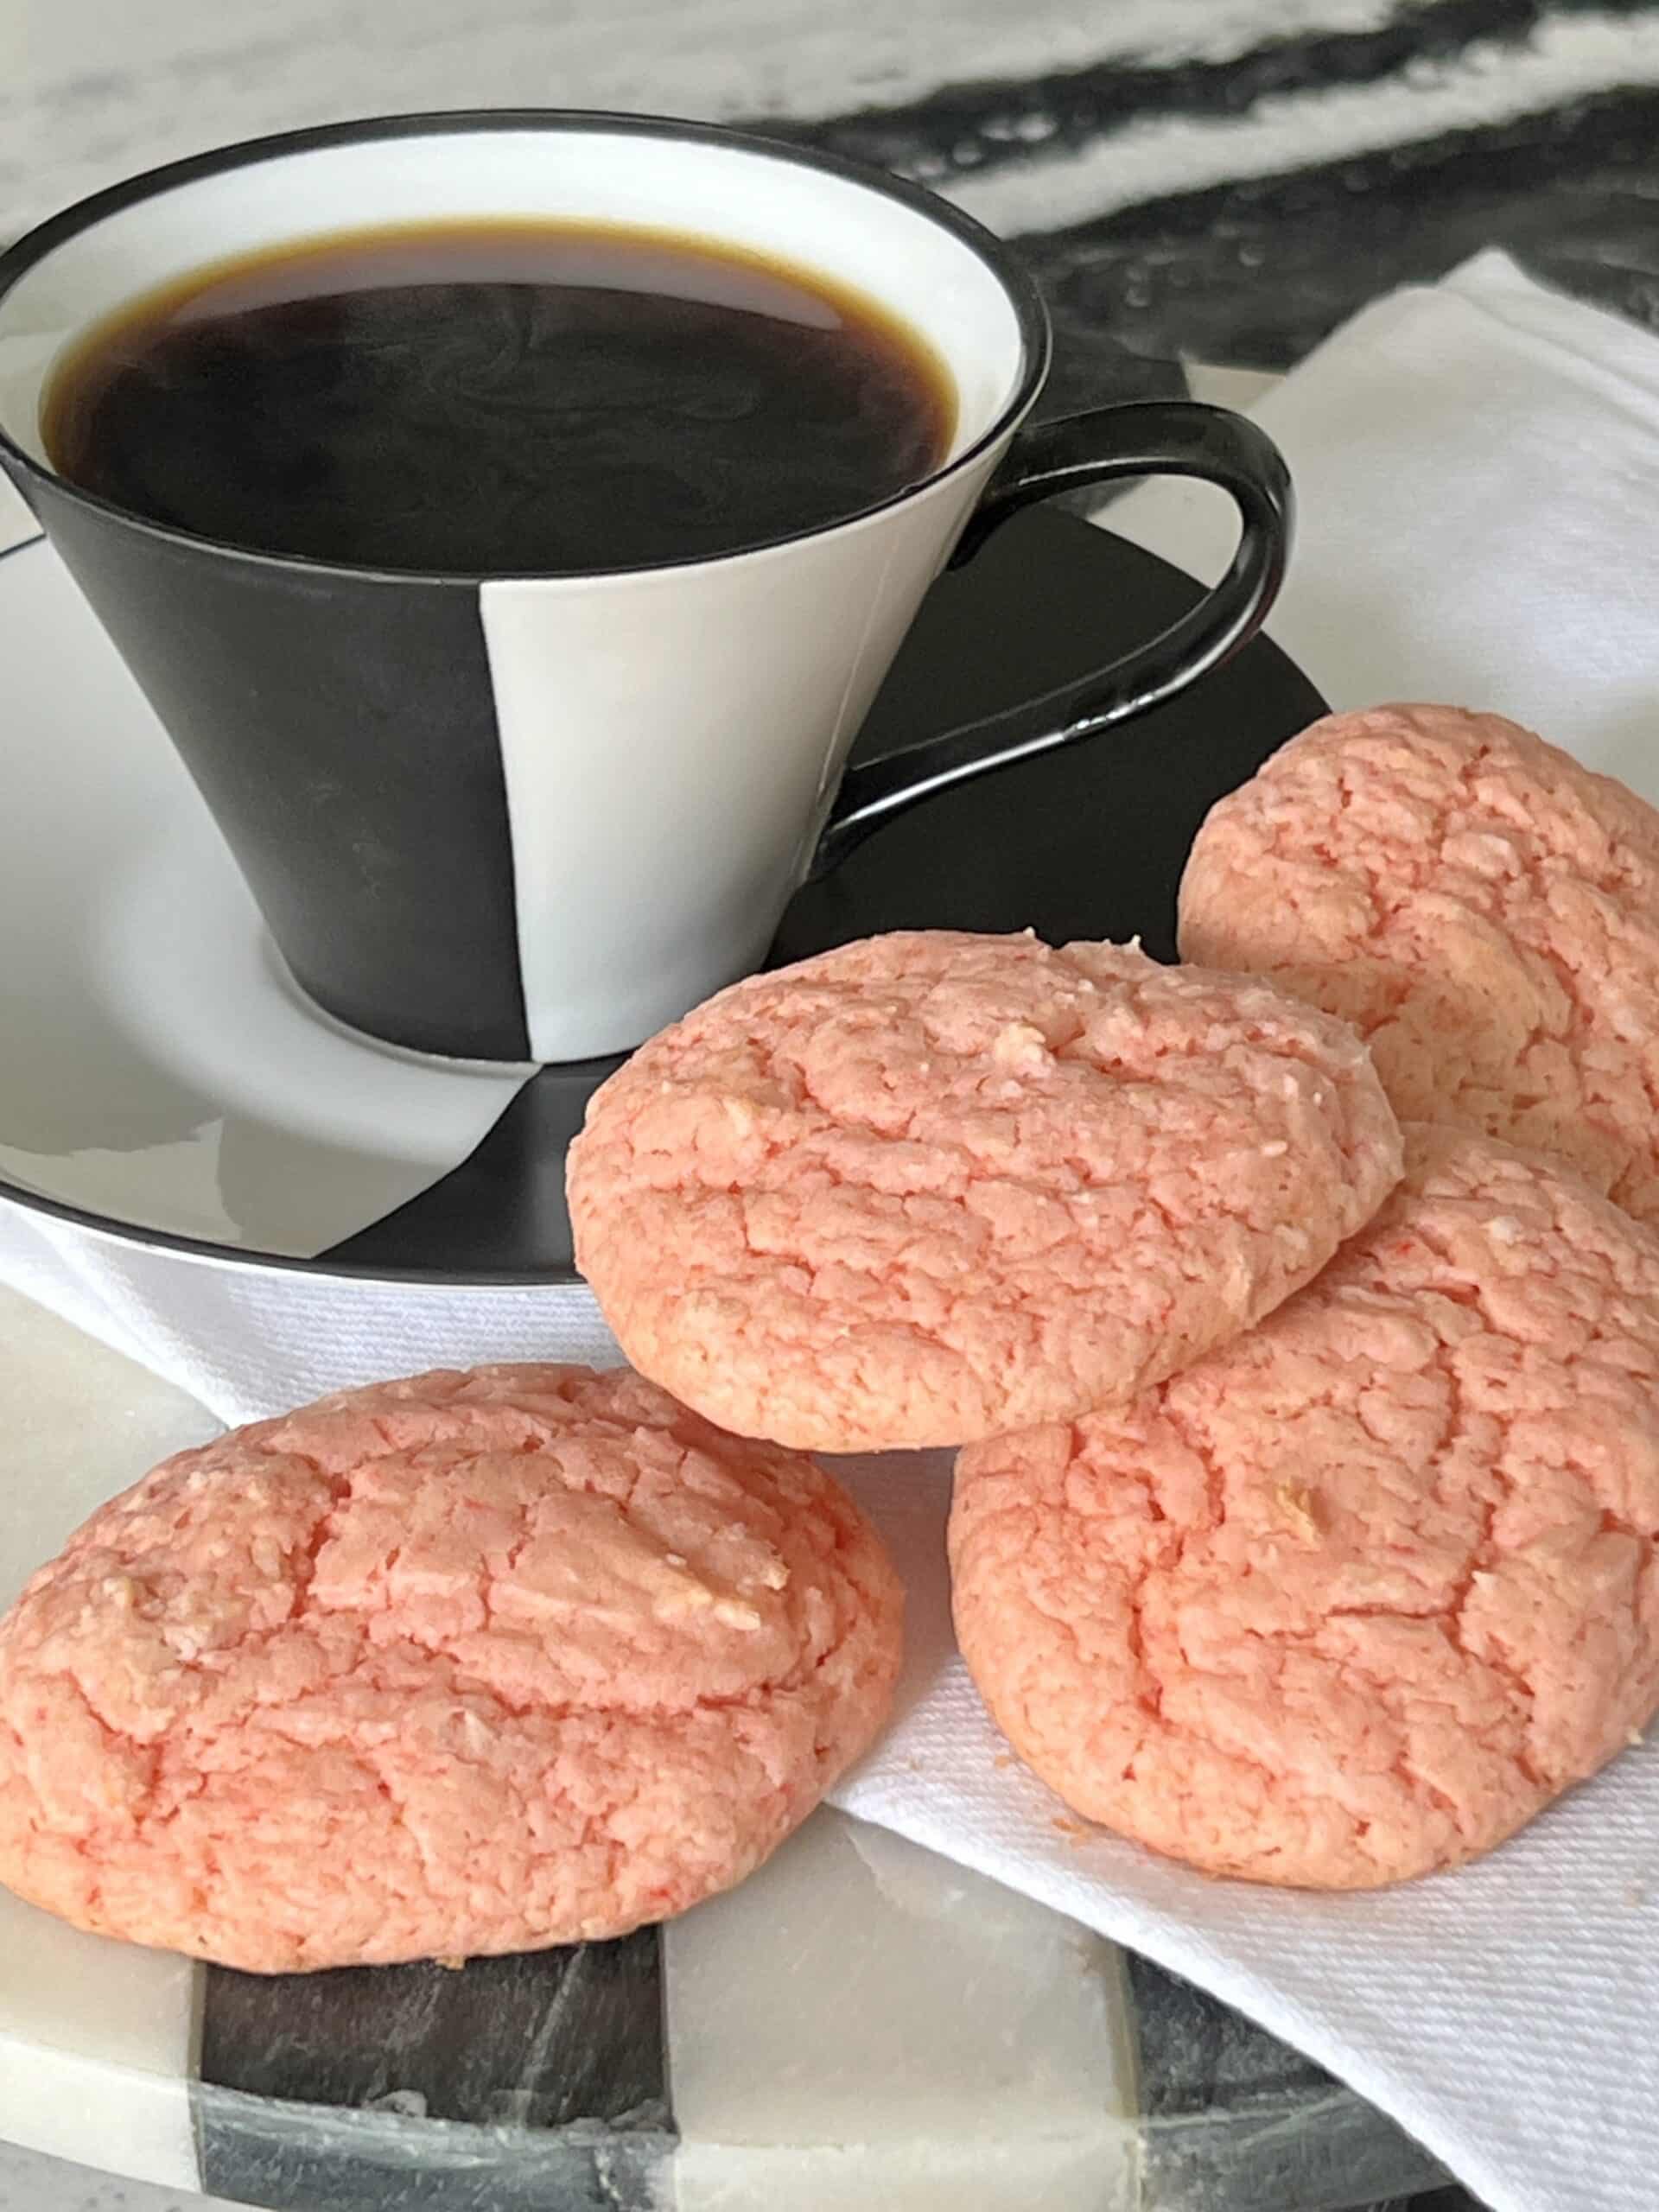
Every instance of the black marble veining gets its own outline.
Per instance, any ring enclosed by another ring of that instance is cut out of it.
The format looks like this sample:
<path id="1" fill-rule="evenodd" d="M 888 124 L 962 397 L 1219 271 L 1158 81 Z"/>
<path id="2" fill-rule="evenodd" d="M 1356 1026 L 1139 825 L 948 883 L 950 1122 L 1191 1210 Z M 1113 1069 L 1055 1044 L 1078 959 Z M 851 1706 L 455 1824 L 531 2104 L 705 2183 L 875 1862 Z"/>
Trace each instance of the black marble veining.
<path id="1" fill-rule="evenodd" d="M 234 2199 L 313 2212 L 388 2212 L 389 2206 L 446 2212 L 585 2212 L 649 2205 L 673 2147 L 659 1931 L 651 1927 L 614 1942 L 467 1961 L 265 1977 L 212 1967 L 205 1977 L 201 2055 L 192 2100 L 205 2186 Z"/>
<path id="2" fill-rule="evenodd" d="M 1432 282 L 1488 245 L 1509 248 L 1535 276 L 1659 329 L 1659 92 L 1645 89 L 1605 92 L 1549 114 L 1355 156 L 1335 166 L 1250 180 L 1129 209 L 1093 225 L 1025 241 L 1062 327 L 1109 328 L 1122 346 L 1152 358 L 1178 357 L 1272 369 L 1287 369 L 1368 301 L 1400 284 Z"/>
<path id="3" fill-rule="evenodd" d="M 1414 137 L 1304 166 L 1293 157 L 1265 175 L 1138 201 L 1078 223 L 1020 231 L 1057 323 L 1057 363 L 1046 404 L 1052 411 L 1162 391 L 1180 359 L 1282 371 L 1370 299 L 1399 284 L 1432 281 L 1484 245 L 1506 246 L 1540 277 L 1659 329 L 1659 90 L 1611 82 L 1589 94 L 1512 118 Z M 1654 20 L 1653 1 L 1442 0 L 1402 10 L 1376 28 L 1266 40 L 1244 55 L 1137 66 L 1133 59 L 1012 84 L 952 86 L 911 106 L 771 128 L 902 170 L 940 188 L 1052 167 L 1150 118 L 1246 119 L 1266 100 L 1338 91 L 1394 91 L 1402 72 L 1428 82 L 1438 67 L 1522 49 L 1543 23 L 1579 16 Z"/>
<path id="4" fill-rule="evenodd" d="M 915 102 L 800 125 L 763 118 L 760 127 L 829 143 L 845 154 L 943 186 L 960 176 L 1081 151 L 1124 127 L 1157 118 L 1243 119 L 1265 101 L 1301 92 L 1320 94 L 1376 86 L 1405 70 L 1423 75 L 1480 51 L 1522 50 L 1548 22 L 1576 15 L 1637 18 L 1652 12 L 1653 0 L 1424 0 L 1361 28 L 1310 28 L 1276 35 L 1271 8 L 1264 10 L 1260 41 L 1245 51 L 1224 56 L 1166 54 L 1154 60 L 1129 55 L 1063 72 L 1035 74 L 1020 82 L 963 82 L 944 86 Z"/>
<path id="5" fill-rule="evenodd" d="M 1385 2212 L 1402 2199 L 1375 2202 L 1385 2190 L 1438 2181 L 1441 2172 L 1429 2155 L 1334 2076 L 1206 1992 L 1132 1954 L 1127 1961 L 1138 2047 L 1146 2195 L 1151 2205 L 1201 2212 L 1345 2212 L 1351 2207 Z M 1461 2212 L 1444 2202 L 1434 2212 Z"/>

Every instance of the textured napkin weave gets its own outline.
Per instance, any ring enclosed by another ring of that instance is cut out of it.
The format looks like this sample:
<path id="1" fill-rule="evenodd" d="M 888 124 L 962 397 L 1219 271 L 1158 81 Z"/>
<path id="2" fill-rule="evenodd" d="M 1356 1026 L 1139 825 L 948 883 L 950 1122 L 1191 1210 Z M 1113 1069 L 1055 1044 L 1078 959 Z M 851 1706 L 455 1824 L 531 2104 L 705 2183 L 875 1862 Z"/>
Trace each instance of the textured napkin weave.
<path id="1" fill-rule="evenodd" d="M 1402 2121 L 1500 2212 L 1655 2212 L 1659 2188 L 1659 1755 L 1640 1747 L 1478 1866 L 1379 1894 L 1319 1897 L 1206 1879 L 1080 1825 L 1007 1754 L 967 1680 L 951 1640 L 943 1544 L 949 1465 L 932 1455 L 841 1463 L 890 1541 L 910 1591 L 907 1668 L 894 1728 L 837 1795 L 846 1807 L 1045 1900 L 1211 1988 L 1322 2061 Z M 1302 501 L 1302 540 L 1274 631 L 1338 704 L 1431 696 L 1504 709 L 1659 798 L 1659 346 L 1639 332 L 1539 290 L 1498 256 L 1484 256 L 1437 289 L 1400 294 L 1366 311 L 1286 382 L 1257 411 L 1289 454 Z M 0 1206 L 0 1275 L 190 1389 L 226 1421 L 275 1411 L 328 1388 L 435 1364 L 504 1357 L 614 1358 L 613 1344 L 584 1290 L 423 1289 L 226 1267 L 127 1247 L 60 1222 Z M 1163 486 L 1115 507 L 1111 523 L 1203 574 L 1220 568 L 1228 542 L 1205 501 Z"/>

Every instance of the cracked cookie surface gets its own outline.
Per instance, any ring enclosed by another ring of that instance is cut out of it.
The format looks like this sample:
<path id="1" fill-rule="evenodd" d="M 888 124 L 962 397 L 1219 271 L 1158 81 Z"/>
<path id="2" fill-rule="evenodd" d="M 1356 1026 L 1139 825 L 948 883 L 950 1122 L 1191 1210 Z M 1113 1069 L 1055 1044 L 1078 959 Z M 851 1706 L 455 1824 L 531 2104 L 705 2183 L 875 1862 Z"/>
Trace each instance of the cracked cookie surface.
<path id="1" fill-rule="evenodd" d="M 1180 887 L 1180 942 L 1184 957 L 1256 972 L 1353 1023 L 1369 1041 L 1395 1107 L 1403 1118 L 1448 1121 L 1562 1156 L 1633 1214 L 1659 1223 L 1659 814 L 1632 793 L 1503 717 L 1436 706 L 1392 706 L 1326 717 L 1281 749 L 1250 781 L 1217 804 L 1198 833 Z"/>
<path id="2" fill-rule="evenodd" d="M 1314 1887 L 1367 1887 L 1459 1863 L 1493 1846 L 1632 1739 L 1659 1706 L 1659 1240 L 1554 1163 L 1468 1133 L 1409 1126 L 1405 1184 L 1316 1281 L 1263 1324 L 1113 1417 L 1054 1426 L 976 1446 L 959 1459 L 950 1536 L 957 1634 L 993 1717 L 1027 1761 L 1077 1812 L 1214 1873 Z"/>
<path id="3" fill-rule="evenodd" d="M 569 1159 L 569 1193 L 577 1261 L 634 1365 L 728 1428 L 828 1452 L 950 1445 L 1122 1400 L 1262 1316 L 1310 1276 L 1380 1203 L 1399 1175 L 1399 1132 L 1366 1052 L 1346 1027 L 1255 980 L 1162 967 L 1133 948 L 930 931 L 869 938 L 731 988 L 650 1041 L 596 1093 Z"/>
<path id="4" fill-rule="evenodd" d="M 675 1912 L 743 1878 L 801 1821 L 880 1727 L 899 1666 L 902 1594 L 883 1548 L 850 1499 L 812 1462 L 719 1433 L 631 1371 L 531 1365 L 439 1372 L 340 1395 L 170 1459 L 91 1518 L 0 1623 L 0 1882 L 82 1927 L 263 1972 L 511 1951 L 614 1935 Z"/>

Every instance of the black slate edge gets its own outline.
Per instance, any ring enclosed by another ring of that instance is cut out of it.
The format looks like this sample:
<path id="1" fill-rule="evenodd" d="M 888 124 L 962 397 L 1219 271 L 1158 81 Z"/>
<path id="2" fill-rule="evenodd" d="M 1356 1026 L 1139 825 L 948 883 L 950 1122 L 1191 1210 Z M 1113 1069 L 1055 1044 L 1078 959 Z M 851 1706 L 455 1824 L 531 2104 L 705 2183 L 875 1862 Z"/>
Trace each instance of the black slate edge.
<path id="1" fill-rule="evenodd" d="M 652 1927 L 613 1942 L 472 1961 L 455 1971 L 432 1963 L 267 1978 L 209 1967 L 205 1976 L 200 2077 L 191 2086 L 203 2188 L 250 2203 L 320 2212 L 523 2212 L 651 2206 L 675 2140 L 669 2082 L 660 1931 Z"/>
<path id="2" fill-rule="evenodd" d="M 657 2212 L 672 2202 L 672 2165 L 677 2139 L 667 2129 L 615 2132 L 593 2125 L 538 2137 L 454 2123 L 416 2121 L 394 2113 L 341 2115 L 327 2107 L 276 2105 L 236 2092 L 210 2089 L 196 2100 L 202 2187 L 214 2196 L 281 2212 Z"/>
<path id="3" fill-rule="evenodd" d="M 1442 2183 L 1445 2171 L 1414 2139 L 1335 2077 L 1212 1996 L 1142 1957 L 1125 1954 L 1138 2051 L 1145 2212 L 1348 2212 Z"/>
<path id="4" fill-rule="evenodd" d="M 1397 2203 L 1377 2205 L 1374 2212 L 1484 2212 L 1484 2209 L 1472 2195 L 1459 2184 L 1452 2184 Z"/>

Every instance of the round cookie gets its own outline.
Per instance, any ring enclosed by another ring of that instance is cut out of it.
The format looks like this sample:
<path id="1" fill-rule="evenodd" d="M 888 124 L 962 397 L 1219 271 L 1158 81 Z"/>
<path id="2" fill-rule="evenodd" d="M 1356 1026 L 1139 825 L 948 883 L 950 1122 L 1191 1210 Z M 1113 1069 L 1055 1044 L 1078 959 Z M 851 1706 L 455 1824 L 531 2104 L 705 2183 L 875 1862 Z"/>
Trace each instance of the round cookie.
<path id="1" fill-rule="evenodd" d="M 1367 1056 L 1351 1030 L 1252 980 L 1161 968 L 1135 948 L 936 931 L 869 938 L 731 988 L 651 1041 L 596 1093 L 570 1158 L 569 1187 L 577 1259 L 630 1359 L 722 1426 L 810 1450 L 852 1451 L 955 1444 L 1123 1399 L 1271 1310 L 1372 1213 L 1399 1173 L 1399 1132 Z"/>
<path id="2" fill-rule="evenodd" d="M 1560 1154 L 1637 1216 L 1659 1223 L 1659 811 L 1505 719 L 1435 706 L 1392 706 L 1321 720 L 1274 756 L 1255 777 L 1211 810 L 1190 855 L 1180 893 L 1180 945 L 1186 958 L 1257 972 L 1355 1025 L 1370 1042 L 1390 1098 L 1402 1117 L 1446 1121 Z"/>
<path id="3" fill-rule="evenodd" d="M 522 1365 L 430 1374 L 334 1396 L 169 1459 L 91 1518 L 0 1624 L 0 1883 L 83 1928 L 263 1972 L 506 1952 L 618 1935 L 741 1880 L 798 1823 L 874 1735 L 886 1713 L 899 1661 L 901 1591 L 878 1538 L 837 1484 L 810 1461 L 718 1433 L 630 1371 Z"/>
<path id="4" fill-rule="evenodd" d="M 998 1724 L 1027 1761 L 1077 1811 L 1207 1872 L 1274 1883 L 1344 1889 L 1383 1884 L 1463 1861 L 1496 1844 L 1637 1735 L 1659 1700 L 1659 1240 L 1556 1163 L 1470 1133 L 1410 1127 L 1405 1184 L 1319 1278 L 1259 1327 L 1141 1398 L 1126 1412 L 980 1445 L 960 1456 L 950 1533 L 956 1621 L 965 1660 Z"/>

